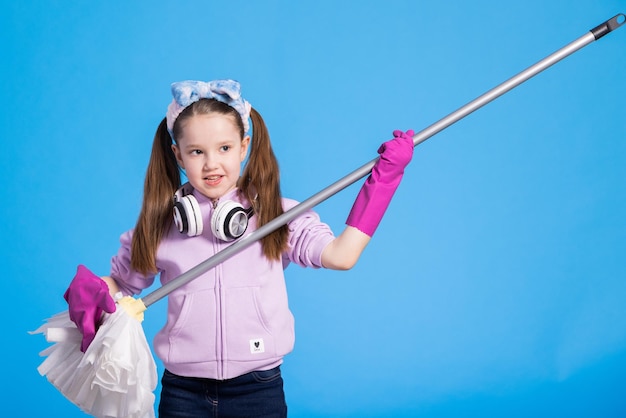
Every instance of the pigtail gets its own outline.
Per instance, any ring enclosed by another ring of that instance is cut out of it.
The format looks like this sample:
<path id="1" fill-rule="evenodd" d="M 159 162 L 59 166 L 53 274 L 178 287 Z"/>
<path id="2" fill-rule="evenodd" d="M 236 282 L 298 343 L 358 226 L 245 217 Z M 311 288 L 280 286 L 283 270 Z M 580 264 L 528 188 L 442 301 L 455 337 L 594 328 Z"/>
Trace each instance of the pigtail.
<path id="1" fill-rule="evenodd" d="M 253 108 L 250 115 L 253 128 L 251 146 L 247 163 L 241 179 L 240 187 L 249 201 L 253 203 L 258 226 L 260 227 L 266 224 L 283 213 L 280 185 L 280 178 L 278 162 L 272 149 L 267 128 L 260 114 Z M 288 237 L 288 226 L 284 225 L 261 240 L 264 254 L 269 260 L 280 260 L 282 253 L 286 246 Z"/>
<path id="2" fill-rule="evenodd" d="M 131 249 L 131 268 L 144 274 L 156 273 L 156 252 L 165 230 L 172 221 L 172 210 L 173 204 L 172 197 L 180 186 L 181 181 L 179 168 L 174 154 L 171 148 L 172 140 L 166 126 L 166 119 L 164 118 L 159 125 L 155 134 L 151 155 L 146 174 L 144 185 L 144 193 L 142 206 L 133 235 Z"/>

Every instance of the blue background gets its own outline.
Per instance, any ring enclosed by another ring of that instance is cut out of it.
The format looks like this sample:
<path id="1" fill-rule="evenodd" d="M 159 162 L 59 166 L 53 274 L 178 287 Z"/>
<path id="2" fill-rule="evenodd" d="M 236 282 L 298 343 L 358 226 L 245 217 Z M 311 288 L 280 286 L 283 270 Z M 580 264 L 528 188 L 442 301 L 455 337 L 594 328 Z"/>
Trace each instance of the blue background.
<path id="1" fill-rule="evenodd" d="M 626 12 L 624 0 L 428 1 L 407 0 L 311 1 L 20 1 L 2 1 L 0 54 L 3 146 L 0 168 L 4 184 L 2 235 L 4 336 L 1 350 L 4 378 L 1 409 L 4 416 L 78 417 L 84 415 L 36 372 L 39 351 L 48 346 L 41 336 L 27 335 L 51 315 L 66 309 L 62 294 L 80 262 L 105 275 L 121 233 L 135 224 L 153 134 L 170 100 L 169 83 L 185 79 L 235 78 L 242 83 L 244 95 L 266 119 L 281 166 L 284 195 L 302 201 L 375 157 L 377 147 L 397 128 L 419 131 L 615 15 Z M 348 272 L 288 268 L 287 281 L 297 328 L 296 347 L 283 366 L 290 416 L 389 416 L 450 417 L 465 416 L 626 417 L 626 29 L 621 27 L 420 145 L 382 224 L 356 267 Z M 324 220 L 339 234 L 360 182 L 316 207 Z M 165 300 L 149 307 L 143 327 L 149 340 L 165 321 Z"/>

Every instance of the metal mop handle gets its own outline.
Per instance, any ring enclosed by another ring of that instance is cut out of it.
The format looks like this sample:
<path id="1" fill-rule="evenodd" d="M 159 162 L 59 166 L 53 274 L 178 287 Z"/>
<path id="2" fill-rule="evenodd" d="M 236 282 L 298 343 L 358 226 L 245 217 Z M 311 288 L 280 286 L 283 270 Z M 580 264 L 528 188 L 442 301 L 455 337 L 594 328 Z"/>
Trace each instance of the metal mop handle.
<path id="1" fill-rule="evenodd" d="M 186 284 L 255 242 L 261 239 L 300 215 L 369 174 L 378 158 L 376 158 L 294 207 L 218 253 L 142 298 L 143 303 L 147 307 L 164 297 L 174 290 Z M 435 123 L 414 135 L 413 139 L 416 146 L 446 128 L 554 64 L 624 24 L 626 19 L 625 14 L 618 14 L 569 44 L 477 98 Z"/>

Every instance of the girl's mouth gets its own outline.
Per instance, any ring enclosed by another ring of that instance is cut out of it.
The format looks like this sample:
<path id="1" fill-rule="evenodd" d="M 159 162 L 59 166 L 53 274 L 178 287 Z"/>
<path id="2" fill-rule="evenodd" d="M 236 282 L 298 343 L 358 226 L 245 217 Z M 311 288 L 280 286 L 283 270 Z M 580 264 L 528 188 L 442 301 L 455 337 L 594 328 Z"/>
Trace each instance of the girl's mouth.
<path id="1" fill-rule="evenodd" d="M 204 178 L 205 183 L 210 186 L 214 186 L 220 183 L 221 180 L 223 176 L 215 175 L 217 176 L 208 176 Z"/>

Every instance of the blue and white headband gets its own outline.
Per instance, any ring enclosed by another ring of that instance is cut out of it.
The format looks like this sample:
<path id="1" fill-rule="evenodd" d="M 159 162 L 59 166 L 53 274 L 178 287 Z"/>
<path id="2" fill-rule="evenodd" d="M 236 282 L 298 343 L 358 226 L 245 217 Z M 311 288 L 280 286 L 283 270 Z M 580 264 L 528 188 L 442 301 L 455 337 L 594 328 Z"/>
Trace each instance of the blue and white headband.
<path id="1" fill-rule="evenodd" d="M 248 102 L 241 97 L 240 90 L 240 85 L 237 81 L 226 79 L 206 82 L 190 80 L 172 83 L 171 88 L 173 99 L 168 108 L 166 116 L 167 128 L 173 139 L 173 127 L 177 118 L 185 108 L 201 99 L 214 99 L 224 103 L 235 109 L 241 117 L 244 128 L 244 133 L 247 133 L 249 129 L 249 121 L 251 106 Z"/>

